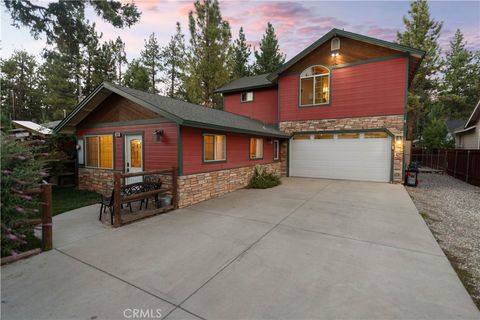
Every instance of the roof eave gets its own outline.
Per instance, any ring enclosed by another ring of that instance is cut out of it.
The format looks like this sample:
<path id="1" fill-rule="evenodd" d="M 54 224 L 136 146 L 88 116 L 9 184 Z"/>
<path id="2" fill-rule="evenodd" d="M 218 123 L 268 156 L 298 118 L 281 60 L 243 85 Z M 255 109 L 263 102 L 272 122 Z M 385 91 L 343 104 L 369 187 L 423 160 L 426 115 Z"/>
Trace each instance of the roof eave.
<path id="1" fill-rule="evenodd" d="M 472 130 L 476 128 L 475 124 L 474 126 L 468 127 L 464 129 L 456 131 L 453 132 L 456 134 L 458 134 L 465 133 Z"/>
<path id="2" fill-rule="evenodd" d="M 467 128 L 472 121 L 474 117 L 477 112 L 480 113 L 480 100 L 479 100 L 471 115 L 467 121 L 465 125 L 465 128 Z"/>
<path id="3" fill-rule="evenodd" d="M 285 138 L 289 138 L 290 134 L 285 133 L 281 132 L 276 133 L 274 132 L 268 132 L 238 128 L 234 128 L 230 127 L 215 125 L 206 123 L 187 120 L 182 123 L 183 126 L 199 128 L 215 130 L 221 131 L 238 133 L 254 135 L 272 137 Z"/>
<path id="4" fill-rule="evenodd" d="M 259 89 L 266 88 L 275 87 L 276 85 L 276 83 L 272 83 L 270 84 L 269 84 L 253 86 L 240 87 L 232 89 L 223 89 L 221 88 L 214 91 L 214 93 L 230 93 L 242 91 L 247 90 Z"/>

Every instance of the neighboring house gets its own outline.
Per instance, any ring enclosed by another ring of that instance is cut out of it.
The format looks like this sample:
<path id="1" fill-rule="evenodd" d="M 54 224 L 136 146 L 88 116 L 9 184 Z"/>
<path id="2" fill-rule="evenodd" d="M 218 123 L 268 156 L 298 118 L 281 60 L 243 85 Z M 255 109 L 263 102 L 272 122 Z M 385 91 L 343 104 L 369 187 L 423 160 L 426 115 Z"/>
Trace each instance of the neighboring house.
<path id="1" fill-rule="evenodd" d="M 464 125 L 458 128 L 454 132 L 455 134 L 456 148 L 465 149 L 480 149 L 480 101 L 479 101 L 473 111 L 469 118 Z"/>
<path id="2" fill-rule="evenodd" d="M 87 97 L 55 128 L 55 132 L 76 133 L 79 147 L 79 188 L 108 193 L 113 189 L 113 170 L 141 171 L 178 167 L 179 206 L 184 207 L 246 186 L 257 164 L 265 165 L 270 172 L 283 175 L 391 182 L 401 182 L 403 177 L 404 156 L 403 151 L 406 117 L 406 100 L 408 87 L 424 55 L 423 51 L 337 29 L 334 29 L 271 74 L 239 79 L 217 90 L 224 95 L 224 112 L 107 83 L 100 85 Z"/>
<path id="3" fill-rule="evenodd" d="M 9 135 L 17 140 L 21 140 L 34 137 L 43 137 L 52 134 L 53 132 L 52 128 L 50 128 L 42 124 L 42 125 L 36 123 L 31 121 L 12 120 L 12 126 L 16 128 L 8 131 Z"/>
<path id="4" fill-rule="evenodd" d="M 289 142 L 288 171 L 289 176 L 393 182 L 401 182 L 403 178 L 407 95 L 408 88 L 424 56 L 423 51 L 341 30 L 334 29 L 294 57 L 274 73 L 238 79 L 218 89 L 224 95 L 224 110 L 258 119 L 266 123 L 278 125 L 280 130 L 293 135 Z"/>
<path id="5" fill-rule="evenodd" d="M 104 82 L 87 97 L 54 130 L 61 133 L 75 133 L 78 141 L 79 189 L 91 189 L 108 195 L 113 187 L 113 170 L 129 172 L 157 170 L 178 167 L 179 180 L 178 182 L 179 206 L 184 207 L 246 186 L 253 173 L 253 166 L 257 164 L 265 165 L 270 172 L 281 175 L 280 141 L 286 141 L 289 135 L 259 121 L 242 116 L 136 90 Z"/>
<path id="6" fill-rule="evenodd" d="M 455 140 L 455 147 L 457 148 L 459 147 L 459 143 L 458 138 L 455 133 L 455 131 L 463 129 L 467 121 L 467 119 L 453 119 L 445 121 L 445 124 L 447 128 L 448 133 L 447 134 L 447 140 Z"/>

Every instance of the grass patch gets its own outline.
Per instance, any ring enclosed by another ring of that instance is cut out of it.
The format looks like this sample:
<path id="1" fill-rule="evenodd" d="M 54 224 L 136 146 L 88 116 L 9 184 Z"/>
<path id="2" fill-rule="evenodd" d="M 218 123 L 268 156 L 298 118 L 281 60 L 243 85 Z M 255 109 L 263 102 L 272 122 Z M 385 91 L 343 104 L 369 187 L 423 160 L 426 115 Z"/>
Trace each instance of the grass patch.
<path id="1" fill-rule="evenodd" d="M 53 210 L 53 216 L 54 216 L 67 211 L 97 203 L 100 201 L 100 195 L 96 192 L 85 190 L 78 190 L 73 187 L 62 187 L 60 188 L 54 188 L 52 196 L 53 204 L 52 212 Z"/>

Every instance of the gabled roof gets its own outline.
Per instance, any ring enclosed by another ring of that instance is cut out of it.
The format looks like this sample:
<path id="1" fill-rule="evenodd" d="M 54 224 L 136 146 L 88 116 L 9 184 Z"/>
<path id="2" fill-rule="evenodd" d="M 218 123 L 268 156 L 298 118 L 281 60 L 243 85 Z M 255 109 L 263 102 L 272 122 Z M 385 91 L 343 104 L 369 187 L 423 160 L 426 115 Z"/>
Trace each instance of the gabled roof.
<path id="1" fill-rule="evenodd" d="M 468 120 L 464 119 L 450 119 L 452 120 L 447 120 L 445 123 L 447 127 L 448 132 L 453 133 L 457 130 L 459 129 L 463 129 Z"/>
<path id="2" fill-rule="evenodd" d="M 264 74 L 260 75 L 244 77 L 235 80 L 221 87 L 214 92 L 219 93 L 223 93 L 234 92 L 240 90 L 256 89 L 275 86 L 276 84 L 267 79 L 268 74 Z"/>
<path id="3" fill-rule="evenodd" d="M 480 118 L 480 99 L 465 125 L 465 128 L 468 128 L 469 126 L 473 126 L 477 123 Z"/>
<path id="4" fill-rule="evenodd" d="M 194 127 L 225 131 L 277 137 L 289 137 L 289 135 L 274 128 L 266 125 L 259 121 L 231 113 L 202 106 L 134 89 L 112 84 L 107 82 L 103 82 L 88 96 L 55 128 L 55 132 L 66 132 L 68 128 L 74 128 L 84 119 L 102 102 L 111 94 L 115 93 L 180 125 Z"/>
<path id="5" fill-rule="evenodd" d="M 284 64 L 277 70 L 269 75 L 268 78 L 271 80 L 275 79 L 278 75 L 289 68 L 300 60 L 335 36 L 341 36 L 368 43 L 388 48 L 402 52 L 407 53 L 419 59 L 419 60 L 423 59 L 425 53 L 424 51 L 399 44 L 387 41 L 366 36 L 359 34 L 338 29 L 334 28 L 326 34 L 291 59 Z"/>
<path id="6" fill-rule="evenodd" d="M 52 130 L 48 128 L 38 124 L 31 121 L 27 121 L 13 120 L 12 123 L 16 128 L 20 128 L 33 133 L 35 134 L 44 135 L 48 135 L 53 133 L 53 131 Z"/>

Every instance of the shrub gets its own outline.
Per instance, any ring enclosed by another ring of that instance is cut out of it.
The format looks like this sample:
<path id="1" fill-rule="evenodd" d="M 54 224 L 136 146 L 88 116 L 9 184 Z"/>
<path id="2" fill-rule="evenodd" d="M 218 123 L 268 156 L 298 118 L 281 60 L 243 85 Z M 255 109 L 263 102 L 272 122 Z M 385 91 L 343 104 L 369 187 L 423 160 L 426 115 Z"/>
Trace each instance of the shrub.
<path id="1" fill-rule="evenodd" d="M 248 188 L 258 189 L 262 189 L 271 188 L 281 184 L 280 178 L 277 176 L 271 173 L 267 173 L 264 167 L 257 165 L 255 168 L 255 172 L 249 183 Z"/>

